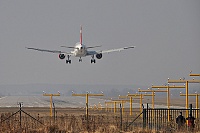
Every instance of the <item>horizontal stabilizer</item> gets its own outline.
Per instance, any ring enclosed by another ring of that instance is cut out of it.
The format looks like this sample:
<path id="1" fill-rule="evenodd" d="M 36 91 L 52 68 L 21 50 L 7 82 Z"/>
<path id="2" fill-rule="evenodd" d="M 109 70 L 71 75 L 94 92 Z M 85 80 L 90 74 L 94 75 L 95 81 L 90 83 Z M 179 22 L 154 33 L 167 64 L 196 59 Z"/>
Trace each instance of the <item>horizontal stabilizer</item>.
<path id="1" fill-rule="evenodd" d="M 76 47 L 70 46 L 62 46 L 60 47 L 70 48 L 74 49 Z"/>
<path id="2" fill-rule="evenodd" d="M 101 47 L 101 45 L 97 46 L 93 46 L 87 47 L 87 49 L 92 48 Z"/>

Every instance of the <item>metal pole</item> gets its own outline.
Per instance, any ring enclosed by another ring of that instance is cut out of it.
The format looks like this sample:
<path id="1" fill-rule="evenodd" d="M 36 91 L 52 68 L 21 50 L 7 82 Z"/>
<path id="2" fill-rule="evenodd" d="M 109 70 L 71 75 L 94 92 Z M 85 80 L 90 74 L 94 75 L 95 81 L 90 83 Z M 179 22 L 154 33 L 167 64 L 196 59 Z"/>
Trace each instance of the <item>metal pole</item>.
<path id="1" fill-rule="evenodd" d="M 122 102 L 122 115 L 124 115 L 124 102 Z"/>
<path id="2" fill-rule="evenodd" d="M 120 112 L 121 120 L 120 124 L 121 130 L 122 132 L 122 105 L 121 104 L 123 103 L 120 103 Z"/>
<path id="3" fill-rule="evenodd" d="M 52 118 L 52 93 L 50 96 L 50 115 Z"/>
<path id="4" fill-rule="evenodd" d="M 142 112 L 142 94 L 140 94 L 140 112 Z"/>
<path id="5" fill-rule="evenodd" d="M 86 114 L 88 117 L 88 92 L 86 95 Z"/>
<path id="6" fill-rule="evenodd" d="M 86 95 L 86 113 L 87 125 L 87 131 L 89 129 L 89 125 L 88 114 L 88 105 L 89 107 L 88 102 L 88 92 Z"/>
<path id="7" fill-rule="evenodd" d="M 152 106 L 154 110 L 154 103 L 155 99 L 154 94 L 155 96 L 155 91 L 152 91 Z"/>
<path id="8" fill-rule="evenodd" d="M 167 106 L 169 110 L 170 107 L 170 97 L 169 84 L 167 87 Z"/>
<path id="9" fill-rule="evenodd" d="M 22 118 L 21 111 L 21 104 L 23 103 L 19 103 L 20 107 L 20 130 L 22 128 L 21 125 L 21 118 L 22 120 L 21 116 Z"/>
<path id="10" fill-rule="evenodd" d="M 167 86 L 167 100 L 168 114 L 168 122 L 170 122 L 170 109 L 169 111 L 170 107 L 170 97 L 169 84 Z"/>
<path id="11" fill-rule="evenodd" d="M 143 108 L 143 129 L 146 129 L 146 109 Z"/>
<path id="12" fill-rule="evenodd" d="M 197 108 L 196 113 L 196 119 L 198 119 L 198 94 L 196 94 L 196 110 Z"/>
<path id="13" fill-rule="evenodd" d="M 200 76 L 200 74 L 190 74 L 190 76 Z"/>
<path id="14" fill-rule="evenodd" d="M 53 102 L 54 115 L 54 125 L 55 123 L 55 106 Z"/>
<path id="15" fill-rule="evenodd" d="M 186 81 L 186 87 L 185 85 L 186 91 L 186 109 L 188 109 L 188 81 Z M 188 116 L 188 110 L 186 110 L 186 116 Z"/>
<path id="16" fill-rule="evenodd" d="M 133 103 L 132 97 L 130 97 L 130 116 L 132 116 L 132 101 Z"/>
<path id="17" fill-rule="evenodd" d="M 190 112 L 191 116 L 193 116 L 192 113 L 192 104 L 190 104 Z M 188 117 L 190 117 L 189 114 Z"/>
<path id="18" fill-rule="evenodd" d="M 147 102 L 146 116 L 146 123 L 148 123 L 148 112 L 149 106 Z M 147 127 L 148 129 L 148 124 Z M 154 109 L 154 108 L 153 107 L 153 109 Z M 153 115 L 153 117 L 154 117 L 154 116 Z"/>
<path id="19" fill-rule="evenodd" d="M 86 103 L 86 113 L 87 125 L 87 131 L 89 129 L 89 125 L 88 114 L 88 103 Z"/>

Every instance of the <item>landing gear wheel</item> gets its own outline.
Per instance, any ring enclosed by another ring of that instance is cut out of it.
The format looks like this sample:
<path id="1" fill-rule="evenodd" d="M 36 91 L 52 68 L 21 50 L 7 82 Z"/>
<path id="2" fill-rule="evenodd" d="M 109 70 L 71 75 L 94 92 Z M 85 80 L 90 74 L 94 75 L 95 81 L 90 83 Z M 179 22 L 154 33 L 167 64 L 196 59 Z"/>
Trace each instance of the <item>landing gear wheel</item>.
<path id="1" fill-rule="evenodd" d="M 80 57 L 79 62 L 82 62 L 82 59 Z"/>
<path id="2" fill-rule="evenodd" d="M 96 63 L 96 60 L 94 59 L 94 55 L 92 55 L 91 63 Z"/>
<path id="3" fill-rule="evenodd" d="M 91 63 L 96 63 L 96 60 L 95 59 L 91 59 Z"/>
<path id="4" fill-rule="evenodd" d="M 66 64 L 69 64 L 67 63 L 71 64 L 71 60 L 66 60 Z"/>
<path id="5" fill-rule="evenodd" d="M 67 58 L 66 63 L 67 65 L 68 63 L 71 64 L 71 60 L 69 59 L 70 55 L 67 55 L 68 60 Z"/>

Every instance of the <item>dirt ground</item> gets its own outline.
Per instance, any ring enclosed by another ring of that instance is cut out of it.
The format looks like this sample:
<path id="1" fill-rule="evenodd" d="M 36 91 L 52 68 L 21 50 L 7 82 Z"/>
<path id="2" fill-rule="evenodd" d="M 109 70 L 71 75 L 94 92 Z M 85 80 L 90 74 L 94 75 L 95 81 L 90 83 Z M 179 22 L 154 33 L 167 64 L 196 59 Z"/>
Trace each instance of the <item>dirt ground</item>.
<path id="1" fill-rule="evenodd" d="M 59 116 L 66 114 L 71 115 L 84 115 L 86 112 L 85 108 L 72 108 L 69 107 L 65 108 L 56 108 L 56 115 Z M 41 116 L 49 116 L 50 114 L 50 108 L 46 107 L 22 107 L 22 109 L 26 112 L 31 114 L 35 116 L 39 114 Z M 184 108 L 185 108 L 185 98 L 172 98 L 174 99 L 170 99 L 170 101 L 171 105 L 176 106 L 180 106 Z M 107 113 L 113 114 L 114 109 L 111 109 L 108 111 L 107 112 L 105 108 L 101 109 L 103 110 L 93 109 L 89 108 L 89 112 L 92 114 L 109 114 Z M 0 113 L 13 113 L 18 111 L 20 109 L 17 107 L 0 107 Z M 155 99 L 155 104 L 162 105 L 166 105 L 166 98 L 160 98 L 160 97 Z M 151 98 L 150 98 L 143 100 L 144 104 L 148 103 L 151 104 Z M 189 102 L 189 104 L 193 104 L 194 109 L 195 107 L 195 101 L 194 99 L 190 99 Z M 133 107 L 133 112 L 138 113 L 139 109 Z M 125 113 L 129 114 L 129 108 L 126 108 L 125 111 Z M 115 112 L 118 112 L 119 114 L 119 109 Z M 139 100 L 136 101 L 139 103 Z"/>

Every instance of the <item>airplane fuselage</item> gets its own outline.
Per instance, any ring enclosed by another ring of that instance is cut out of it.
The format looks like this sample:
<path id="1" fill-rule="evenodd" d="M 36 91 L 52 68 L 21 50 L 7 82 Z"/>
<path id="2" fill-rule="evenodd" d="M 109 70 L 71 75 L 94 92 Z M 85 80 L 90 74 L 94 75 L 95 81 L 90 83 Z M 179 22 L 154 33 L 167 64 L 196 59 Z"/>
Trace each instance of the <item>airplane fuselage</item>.
<path id="1" fill-rule="evenodd" d="M 80 44 L 79 42 L 77 43 L 76 44 L 74 50 L 75 51 L 71 51 L 75 57 L 85 57 L 87 54 L 87 48 L 84 44 Z"/>

